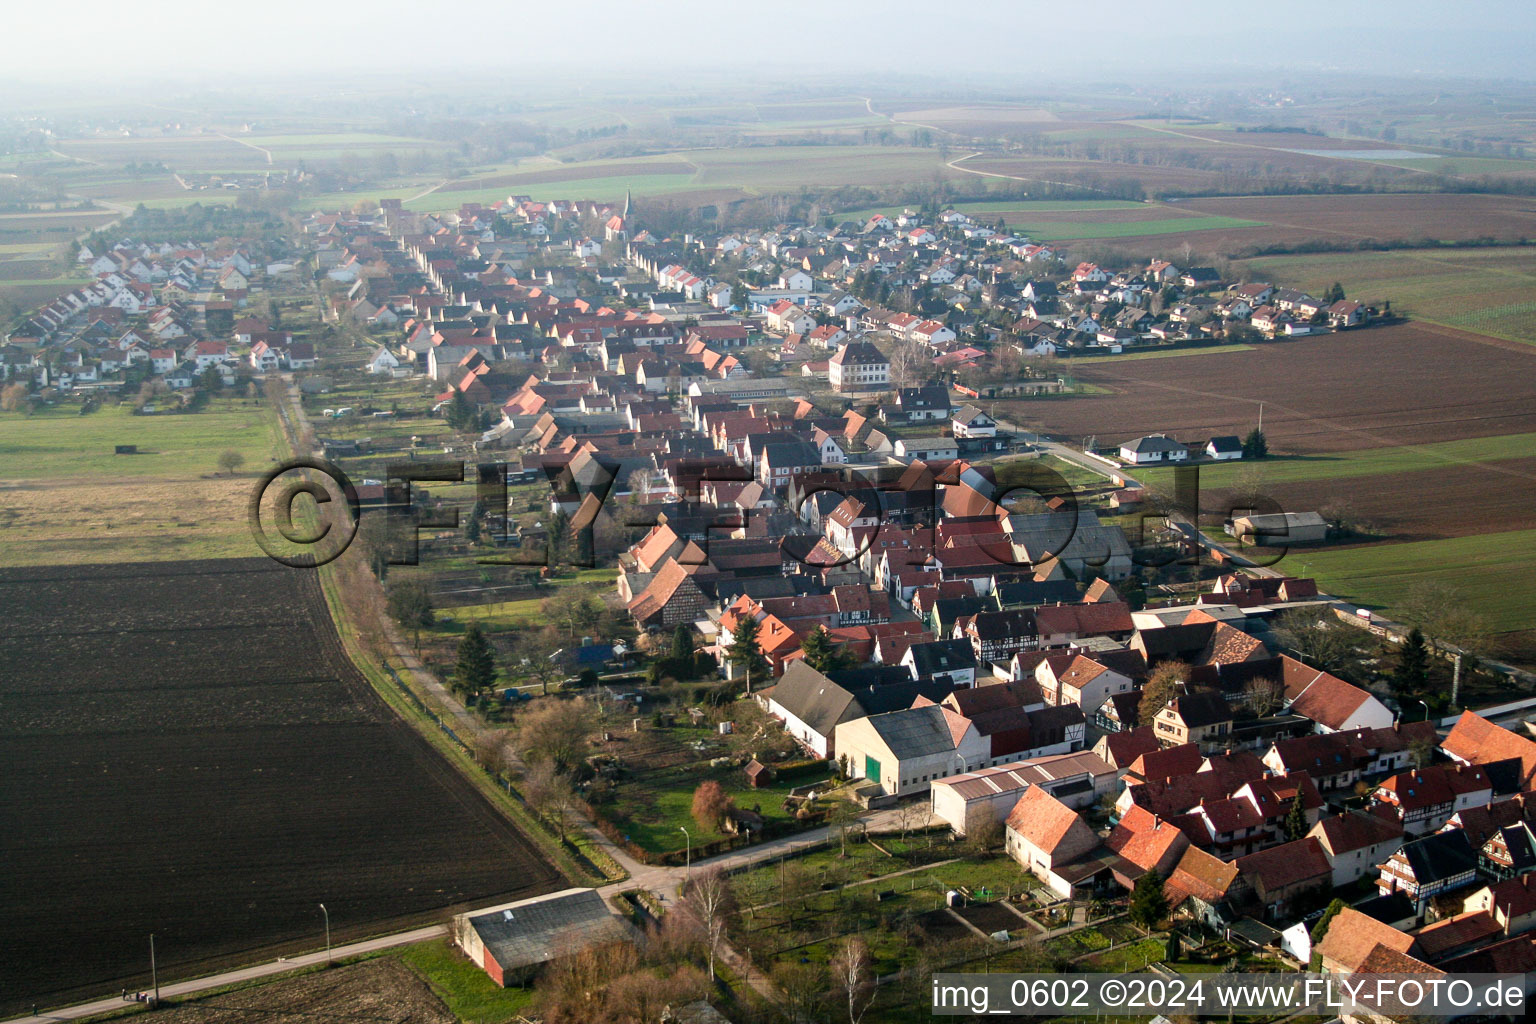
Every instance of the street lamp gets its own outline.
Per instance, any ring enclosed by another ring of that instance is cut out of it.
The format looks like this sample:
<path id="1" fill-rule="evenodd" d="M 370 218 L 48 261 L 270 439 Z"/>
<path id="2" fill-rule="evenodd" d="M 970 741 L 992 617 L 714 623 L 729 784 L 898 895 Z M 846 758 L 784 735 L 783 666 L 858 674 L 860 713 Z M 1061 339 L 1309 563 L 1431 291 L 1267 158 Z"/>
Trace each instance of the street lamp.
<path id="1" fill-rule="evenodd" d="M 679 826 L 679 830 L 685 835 L 685 882 L 691 879 L 691 836 L 685 826 Z"/>
<path id="2" fill-rule="evenodd" d="M 327 965 L 331 965 L 331 945 L 329 921 L 328 911 L 324 904 L 318 904 L 324 916 Z"/>
<path id="3" fill-rule="evenodd" d="M 1427 721 L 1430 716 L 1430 710 L 1425 700 L 1419 699 L 1417 702 L 1423 706 L 1425 711 L 1425 720 Z"/>

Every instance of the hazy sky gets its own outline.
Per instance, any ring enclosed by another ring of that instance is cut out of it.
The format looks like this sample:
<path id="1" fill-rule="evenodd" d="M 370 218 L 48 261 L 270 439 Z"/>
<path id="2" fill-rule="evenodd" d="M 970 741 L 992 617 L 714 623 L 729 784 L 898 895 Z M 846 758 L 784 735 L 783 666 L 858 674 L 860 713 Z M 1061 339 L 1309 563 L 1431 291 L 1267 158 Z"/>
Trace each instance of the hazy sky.
<path id="1" fill-rule="evenodd" d="M 578 79 L 588 73 L 627 73 L 648 86 L 699 67 L 862 72 L 910 70 L 942 73 L 947 59 L 967 73 L 1017 74 L 1022 85 L 1040 71 L 1110 76 L 1256 67 L 1536 78 L 1536 4 L 1526 0 L 1186 0 L 1182 3 L 973 0 L 954 4 L 896 0 L 570 0 L 530 3 L 519 0 L 380 0 L 360 5 L 294 0 L 228 5 L 80 0 L 59 6 L 32 1 L 7 4 L 0 18 L 7 55 L 0 77 L 111 89 L 126 76 L 182 77 L 212 72 L 231 85 L 309 70 L 378 72 L 394 66 L 441 89 L 465 71 L 525 77 L 535 65 Z"/>

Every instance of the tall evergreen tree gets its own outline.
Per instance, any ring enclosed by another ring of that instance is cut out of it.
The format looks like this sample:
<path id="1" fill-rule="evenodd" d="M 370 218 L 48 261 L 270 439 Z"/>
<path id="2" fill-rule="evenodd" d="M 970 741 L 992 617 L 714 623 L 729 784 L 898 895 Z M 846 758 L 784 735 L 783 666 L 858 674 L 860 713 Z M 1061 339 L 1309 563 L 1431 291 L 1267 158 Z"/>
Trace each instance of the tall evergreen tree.
<path id="1" fill-rule="evenodd" d="M 551 568 L 564 564 L 568 559 L 571 539 L 570 518 L 563 510 L 556 510 L 549 523 L 546 547 L 546 564 Z"/>
<path id="2" fill-rule="evenodd" d="M 1167 915 L 1168 910 L 1166 898 L 1163 891 L 1163 879 L 1159 872 L 1152 868 L 1136 880 L 1131 897 L 1129 908 L 1129 915 L 1133 922 L 1146 930 L 1150 930 Z"/>
<path id="3" fill-rule="evenodd" d="M 1261 459 L 1267 457 L 1268 453 L 1267 439 L 1264 433 L 1256 427 L 1243 439 L 1243 458 L 1248 459 Z"/>
<path id="4" fill-rule="evenodd" d="M 693 657 L 694 647 L 692 634 L 688 626 L 680 623 L 674 630 L 671 649 L 671 657 L 676 660 L 687 659 Z"/>
<path id="5" fill-rule="evenodd" d="M 1299 792 L 1293 799 L 1283 824 L 1283 829 L 1287 841 L 1294 841 L 1304 838 L 1310 829 Z"/>
<path id="6" fill-rule="evenodd" d="M 1429 664 L 1429 654 L 1427 642 L 1421 629 L 1415 626 L 1409 632 L 1398 653 L 1398 662 L 1391 678 L 1392 688 L 1398 695 L 1405 696 L 1422 692 L 1428 684 Z"/>
<path id="7" fill-rule="evenodd" d="M 496 677 L 494 653 L 479 624 L 471 623 L 466 629 L 458 647 L 454 676 L 454 688 L 466 693 L 475 694 L 494 685 Z"/>
<path id="8" fill-rule="evenodd" d="M 834 644 L 830 635 L 824 626 L 818 626 L 802 643 L 802 649 L 806 663 L 818 671 L 822 673 L 853 667 L 853 658 L 842 645 Z"/>
<path id="9" fill-rule="evenodd" d="M 760 678 L 765 675 L 768 667 L 767 662 L 762 653 L 758 640 L 760 628 L 759 623 L 750 616 L 740 616 L 732 631 L 732 640 L 726 652 L 730 663 L 745 672 L 748 692 L 751 692 L 753 677 Z"/>

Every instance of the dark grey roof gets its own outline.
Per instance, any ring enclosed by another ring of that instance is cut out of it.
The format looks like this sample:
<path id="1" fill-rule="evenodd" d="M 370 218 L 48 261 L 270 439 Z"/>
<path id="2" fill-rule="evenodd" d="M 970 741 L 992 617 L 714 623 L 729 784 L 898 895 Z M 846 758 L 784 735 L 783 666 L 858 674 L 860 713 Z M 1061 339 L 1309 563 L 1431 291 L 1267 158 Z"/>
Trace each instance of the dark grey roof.
<path id="1" fill-rule="evenodd" d="M 1230 707 L 1224 697 L 1220 693 L 1201 692 L 1182 695 L 1177 698 L 1175 704 L 1175 710 L 1188 728 L 1199 728 L 1226 721 L 1231 721 L 1233 717 Z"/>
<path id="2" fill-rule="evenodd" d="M 1006 640 L 1036 635 L 1037 629 L 1032 612 L 1024 609 L 1013 609 L 1004 611 L 978 612 L 972 622 L 972 627 L 979 638 L 984 641 L 995 639 Z"/>
<path id="3" fill-rule="evenodd" d="M 1030 607 L 1055 603 L 1077 603 L 1081 598 L 1074 581 L 1069 580 L 1055 580 L 1047 581 L 1022 580 L 999 583 L 992 592 L 993 603 L 1002 608 L 1019 607 Z"/>
<path id="4" fill-rule="evenodd" d="M 1400 891 L 1385 895 L 1377 896 L 1353 905 L 1353 909 L 1377 921 L 1390 924 L 1416 918 L 1417 912 L 1411 900 Z"/>
<path id="5" fill-rule="evenodd" d="M 595 888 L 575 888 L 500 906 L 468 917 L 468 923 L 479 936 L 486 949 L 504 970 L 534 965 L 571 952 L 597 941 L 628 934 L 629 926 L 610 911 Z"/>
<path id="6" fill-rule="evenodd" d="M 1129 558 L 1132 554 L 1129 542 L 1122 528 L 1100 524 L 1097 513 L 1090 509 L 1078 508 L 1075 529 L 1070 513 L 1045 513 L 1009 516 L 1008 528 L 1013 544 L 1022 550 L 1024 560 L 1032 564 L 1054 557 L 1068 561 L 1081 560 L 1090 565 L 1101 565 L 1111 558 Z"/>
<path id="7" fill-rule="evenodd" d="M 816 446 L 803 440 L 771 442 L 763 445 L 762 452 L 771 468 L 820 465 L 820 453 Z"/>
<path id="8" fill-rule="evenodd" d="M 1477 865 L 1477 855 L 1464 831 L 1458 829 L 1430 835 L 1403 845 L 1402 852 L 1409 863 L 1416 881 L 1420 884 L 1446 879 L 1474 870 Z"/>
<path id="9" fill-rule="evenodd" d="M 1175 658 L 1189 660 L 1201 653 L 1209 642 L 1216 623 L 1212 622 L 1184 623 L 1151 629 L 1138 630 L 1136 636 L 1149 664 L 1159 660 Z"/>
<path id="10" fill-rule="evenodd" d="M 829 736 L 838 723 L 864 717 L 865 712 L 857 703 L 852 692 L 836 683 L 800 659 L 795 659 L 786 669 L 782 679 L 767 693 L 772 700 L 819 735 Z"/>
<path id="11" fill-rule="evenodd" d="M 1240 452 L 1243 448 L 1242 440 L 1234 435 L 1213 436 L 1208 443 L 1208 447 L 1214 448 L 1218 452 Z"/>
<path id="12" fill-rule="evenodd" d="M 945 673 L 976 667 L 975 652 L 968 642 L 958 639 L 932 641 L 911 646 L 909 650 L 917 676 L 921 678 L 930 677 L 937 673 Z"/>
<path id="13" fill-rule="evenodd" d="M 1147 435 L 1122 444 L 1120 448 L 1140 453 L 1180 451 L 1187 450 L 1187 446 L 1163 435 Z"/>
<path id="14" fill-rule="evenodd" d="M 912 680 L 910 674 L 903 667 L 892 665 L 880 665 L 871 667 L 835 670 L 827 674 L 829 678 L 840 685 L 856 691 L 876 687 L 882 687 L 894 684 L 910 684 Z"/>
<path id="15" fill-rule="evenodd" d="M 868 721 L 894 756 L 901 761 L 954 750 L 955 746 L 946 718 L 941 707 L 936 704 L 871 716 Z"/>
<path id="16" fill-rule="evenodd" d="M 931 384 L 919 387 L 899 389 L 897 393 L 897 404 L 905 410 L 942 408 L 947 410 L 951 405 L 947 390 L 943 385 Z"/>

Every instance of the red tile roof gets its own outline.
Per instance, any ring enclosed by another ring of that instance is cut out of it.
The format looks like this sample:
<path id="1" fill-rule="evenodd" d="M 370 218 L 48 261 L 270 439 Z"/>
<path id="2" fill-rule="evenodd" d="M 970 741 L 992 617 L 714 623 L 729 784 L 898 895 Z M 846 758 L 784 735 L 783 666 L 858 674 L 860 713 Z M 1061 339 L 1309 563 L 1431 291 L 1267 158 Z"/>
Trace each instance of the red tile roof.
<path id="1" fill-rule="evenodd" d="M 1337 963 L 1347 972 L 1355 973 L 1379 945 L 1405 954 L 1415 946 L 1413 937 L 1390 925 L 1378 921 L 1351 907 L 1344 907 L 1331 921 L 1323 938 L 1317 949 L 1324 957 Z"/>
<path id="2" fill-rule="evenodd" d="M 1529 791 L 1536 787 L 1536 743 L 1499 726 L 1470 711 L 1465 711 L 1440 746 L 1451 757 L 1466 763 L 1481 764 L 1512 758 L 1519 758 L 1521 762 L 1521 789 Z"/>

